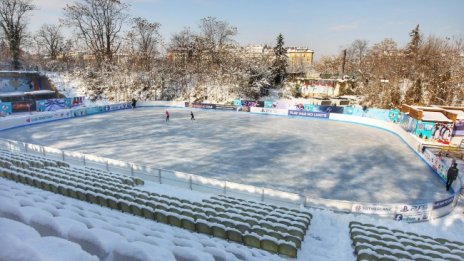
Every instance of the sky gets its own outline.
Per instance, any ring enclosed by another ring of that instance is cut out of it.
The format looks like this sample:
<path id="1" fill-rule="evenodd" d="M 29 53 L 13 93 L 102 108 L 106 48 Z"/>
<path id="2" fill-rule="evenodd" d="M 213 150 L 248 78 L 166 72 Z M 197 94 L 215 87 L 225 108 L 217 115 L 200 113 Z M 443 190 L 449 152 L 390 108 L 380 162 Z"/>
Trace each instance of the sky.
<path id="1" fill-rule="evenodd" d="M 377 43 L 386 38 L 391 38 L 397 42 L 400 47 L 405 45 L 408 41 L 410 32 L 418 23 L 425 36 L 432 35 L 440 37 L 455 37 L 464 38 L 464 20 L 461 15 L 464 8 L 464 1 L 456 0 L 322 0 L 189 0 L 121 0 L 130 5 L 129 15 L 136 17 L 142 17 L 161 24 L 161 33 L 165 42 L 169 42 L 172 35 L 187 27 L 197 31 L 201 19 L 210 16 L 227 22 L 238 29 L 238 35 L 234 38 L 240 45 L 257 44 L 275 45 L 275 40 L 279 32 L 283 34 L 286 46 L 294 46 L 307 47 L 315 51 L 316 59 L 324 55 L 337 55 L 343 49 L 357 39 L 367 40 L 370 45 Z M 38 8 L 31 15 L 29 30 L 34 32 L 44 23 L 56 24 L 63 13 L 62 8 L 66 5 L 80 0 L 32 0 Z"/>

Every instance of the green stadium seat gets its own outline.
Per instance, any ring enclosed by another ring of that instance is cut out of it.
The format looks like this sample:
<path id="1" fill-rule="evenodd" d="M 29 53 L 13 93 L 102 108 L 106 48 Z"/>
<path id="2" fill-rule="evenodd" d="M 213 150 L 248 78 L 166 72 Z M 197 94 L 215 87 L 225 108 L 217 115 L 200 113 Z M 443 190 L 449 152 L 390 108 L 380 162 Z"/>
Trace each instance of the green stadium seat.
<path id="1" fill-rule="evenodd" d="M 178 215 L 172 214 L 168 214 L 168 223 L 171 225 L 178 227 L 182 227 L 182 223 L 180 217 Z"/>
<path id="2" fill-rule="evenodd" d="M 75 188 L 68 188 L 68 196 L 69 196 L 75 199 L 79 199 L 76 191 Z M 43 183 L 43 189 L 48 190 L 44 187 L 48 185 L 49 184 Z"/>
<path id="3" fill-rule="evenodd" d="M 114 198 L 110 197 L 107 198 L 108 206 L 109 208 L 114 209 L 119 209 L 118 201 Z M 78 191 L 78 195 L 79 197 L 79 193 Z"/>
<path id="4" fill-rule="evenodd" d="M 232 241 L 239 243 L 243 243 L 243 239 L 242 235 L 240 231 L 235 229 L 226 229 L 227 234 L 227 238 Z"/>
<path id="5" fill-rule="evenodd" d="M 291 244 L 285 243 L 280 243 L 278 246 L 278 253 L 284 255 L 288 256 L 292 258 L 297 258 L 297 248 Z"/>
<path id="6" fill-rule="evenodd" d="M 301 247 L 301 239 L 298 238 L 294 236 L 288 235 L 286 236 L 285 236 L 284 240 L 286 241 L 293 242 L 298 249 Z"/>
<path id="7" fill-rule="evenodd" d="M 187 210 L 183 210 L 181 213 L 181 215 L 188 217 L 195 218 L 195 213 L 192 212 Z"/>
<path id="8" fill-rule="evenodd" d="M 86 193 L 86 197 L 88 202 L 94 204 L 98 204 L 98 201 L 96 195 L 92 193 Z"/>
<path id="9" fill-rule="evenodd" d="M 304 237 L 304 235 L 300 230 L 296 229 L 289 229 L 288 232 L 290 235 L 295 236 L 301 239 L 305 238 Z"/>
<path id="10" fill-rule="evenodd" d="M 215 225 L 214 225 L 210 228 L 212 228 L 212 234 L 216 237 L 224 239 L 227 239 L 227 232 L 223 226 Z"/>
<path id="11" fill-rule="evenodd" d="M 131 211 L 130 205 L 126 201 L 122 200 L 118 202 L 119 208 L 119 210 L 126 213 L 130 213 Z"/>
<path id="12" fill-rule="evenodd" d="M 236 227 L 241 233 L 245 233 L 246 231 L 250 231 L 251 227 L 249 224 L 245 223 L 240 223 L 236 225 Z"/>
<path id="13" fill-rule="evenodd" d="M 184 218 L 181 218 L 182 227 L 190 231 L 196 231 L 195 222 L 194 223 L 193 219 L 186 217 L 182 217 Z"/>
<path id="14" fill-rule="evenodd" d="M 261 249 L 263 249 L 272 253 L 278 253 L 278 246 L 276 242 L 268 239 L 261 239 L 260 241 L 260 245 Z"/>
<path id="15" fill-rule="evenodd" d="M 102 195 L 97 195 L 97 200 L 99 205 L 104 207 L 108 207 L 108 202 L 106 196 Z"/>
<path id="16" fill-rule="evenodd" d="M 195 225 L 196 227 L 196 231 L 199 233 L 208 234 L 206 235 L 211 235 L 212 233 L 212 231 L 209 225 L 205 222 L 201 220 L 198 220 Z"/>
<path id="17" fill-rule="evenodd" d="M 143 185 L 144 185 L 144 181 L 142 179 L 138 178 L 135 178 L 133 179 L 136 186 Z"/>
<path id="18" fill-rule="evenodd" d="M 250 247 L 259 248 L 260 248 L 260 240 L 257 236 L 250 234 L 245 234 L 243 237 L 244 244 Z"/>
<path id="19" fill-rule="evenodd" d="M 132 204 L 129 204 L 131 211 L 130 211 L 133 215 L 143 217 L 143 214 L 141 209 L 139 205 L 134 203 L 130 203 Z"/>
<path id="20" fill-rule="evenodd" d="M 168 224 L 169 224 L 168 219 L 167 213 L 166 215 L 165 212 L 159 211 L 155 211 L 155 217 L 156 221 L 161 223 Z"/>
<path id="21" fill-rule="evenodd" d="M 146 219 L 154 220 L 155 218 L 155 216 L 154 211 L 147 207 L 142 207 L 141 209 L 143 217 L 148 218 Z"/>

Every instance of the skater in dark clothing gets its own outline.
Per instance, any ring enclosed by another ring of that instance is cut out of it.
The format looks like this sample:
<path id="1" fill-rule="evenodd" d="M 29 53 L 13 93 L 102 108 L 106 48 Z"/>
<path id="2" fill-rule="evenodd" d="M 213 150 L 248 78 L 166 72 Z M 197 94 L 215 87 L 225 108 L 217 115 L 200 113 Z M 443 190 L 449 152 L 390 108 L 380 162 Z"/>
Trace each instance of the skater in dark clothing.
<path id="1" fill-rule="evenodd" d="M 446 187 L 446 191 L 449 191 L 449 189 L 451 186 L 454 180 L 457 178 L 459 171 L 457 167 L 457 163 L 455 162 L 453 162 L 451 167 L 449 169 L 447 173 L 447 180 Z"/>
<path id="2" fill-rule="evenodd" d="M 132 109 L 135 109 L 136 108 L 136 104 L 137 102 L 135 98 L 133 98 L 132 101 Z"/>
<path id="3" fill-rule="evenodd" d="M 166 113 L 166 122 L 169 122 L 169 119 L 170 115 L 168 111 L 166 109 L 165 115 Z"/>
<path id="4" fill-rule="evenodd" d="M 191 120 L 195 120 L 193 112 L 191 110 L 190 116 L 191 114 Z"/>

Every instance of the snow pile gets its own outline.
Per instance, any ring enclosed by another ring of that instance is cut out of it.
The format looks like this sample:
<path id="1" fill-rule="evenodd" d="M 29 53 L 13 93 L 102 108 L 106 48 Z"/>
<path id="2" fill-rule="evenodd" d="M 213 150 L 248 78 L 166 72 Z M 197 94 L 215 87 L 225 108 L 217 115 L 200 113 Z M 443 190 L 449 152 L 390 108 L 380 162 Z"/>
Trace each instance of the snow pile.
<path id="1" fill-rule="evenodd" d="M 45 191 L 19 184 L 0 178 L 0 188 L 3 193 L 0 194 L 0 216 L 10 223 L 0 224 L 0 229 L 13 238 L 7 245 L 15 251 L 2 253 L 0 260 L 149 260 L 215 260 L 213 255 L 226 256 L 231 260 L 240 260 L 242 255 L 249 260 L 282 260 L 281 258 L 261 250 L 248 248 L 242 245 L 233 243 L 162 224 L 116 211 L 68 198 Z M 21 222 L 5 218 L 4 213 L 17 212 L 16 216 L 27 216 Z M 23 248 L 30 249 L 29 253 L 25 258 L 21 259 L 18 251 Z M 18 235 L 26 235 L 31 239 L 21 242 L 14 239 Z M 1 229 L 7 225 L 11 229 Z"/>
<path id="2" fill-rule="evenodd" d="M 77 78 L 69 74 L 52 72 L 48 72 L 44 74 L 49 78 L 49 79 L 56 89 L 67 97 L 80 97 L 85 96 L 86 89 L 84 84 Z"/>

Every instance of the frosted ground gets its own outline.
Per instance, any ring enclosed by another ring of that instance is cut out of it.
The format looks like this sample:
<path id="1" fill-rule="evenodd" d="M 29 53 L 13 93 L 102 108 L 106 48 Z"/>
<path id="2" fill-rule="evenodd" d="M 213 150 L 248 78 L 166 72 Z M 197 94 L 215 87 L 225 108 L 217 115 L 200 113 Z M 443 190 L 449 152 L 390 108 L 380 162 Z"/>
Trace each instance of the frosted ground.
<path id="1" fill-rule="evenodd" d="M 91 256 L 78 245 L 68 240 L 73 238 L 89 240 L 102 248 L 107 253 L 112 253 L 106 260 L 113 260 L 115 254 L 136 256 L 143 260 L 203 260 L 213 260 L 211 255 L 224 256 L 224 260 L 254 260 L 258 261 L 289 260 L 260 250 L 250 248 L 230 242 L 166 225 L 69 198 L 0 178 L 0 216 L 5 213 L 14 213 L 17 221 L 0 217 L 1 245 L 0 260 L 16 261 L 43 260 L 51 261 L 76 260 L 98 260 L 95 256 Z M 326 210 L 310 209 L 313 216 L 309 229 L 298 253 L 297 261 L 355 260 L 349 236 L 349 221 L 356 221 L 429 236 L 444 238 L 451 240 L 464 241 L 462 233 L 464 229 L 463 207 L 460 203 L 453 213 L 445 217 L 428 222 L 412 224 L 385 219 L 379 219 L 363 215 L 337 214 Z M 200 200 L 207 195 L 148 182 L 143 189 L 192 200 Z M 38 233 L 30 224 L 43 224 L 47 227 L 51 227 L 54 232 L 53 236 Z"/>
<path id="2" fill-rule="evenodd" d="M 168 125 L 164 119 L 165 108 L 139 108 L 135 109 L 30 126 L 1 132 L 1 137 L 73 151 L 77 151 L 154 167 L 179 171 L 257 186 L 272 188 L 323 198 L 368 202 L 394 202 L 413 203 L 428 202 L 446 197 L 444 185 L 428 166 L 397 136 L 382 130 L 355 124 L 334 121 L 283 117 L 232 112 L 194 110 L 196 121 L 190 121 L 189 109 L 169 108 L 171 119 Z"/>

